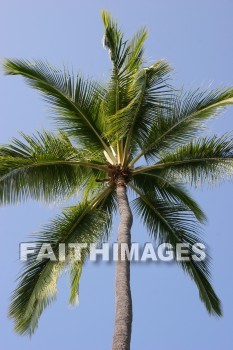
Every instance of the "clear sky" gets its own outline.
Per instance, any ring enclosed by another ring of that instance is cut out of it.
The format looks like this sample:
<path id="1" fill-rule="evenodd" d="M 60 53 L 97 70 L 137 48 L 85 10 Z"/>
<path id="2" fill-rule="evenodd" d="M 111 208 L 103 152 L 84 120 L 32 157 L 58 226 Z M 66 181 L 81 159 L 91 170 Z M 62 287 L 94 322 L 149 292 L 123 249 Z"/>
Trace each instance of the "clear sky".
<path id="1" fill-rule="evenodd" d="M 27 1 L 7 0 L 0 3 L 0 57 L 35 58 L 45 58 L 54 65 L 61 66 L 65 64 L 73 67 L 74 71 L 81 71 L 86 75 L 105 80 L 109 73 L 110 65 L 107 52 L 103 50 L 101 42 L 103 31 L 100 15 L 101 8 L 109 9 L 113 15 L 118 18 L 122 28 L 129 36 L 141 26 L 146 25 L 150 34 L 147 44 L 147 56 L 151 61 L 166 58 L 175 69 L 175 84 L 188 87 L 201 85 L 205 86 L 212 82 L 212 86 L 233 85 L 232 63 L 233 59 L 233 24 L 232 20 L 233 4 L 232 0 L 131 0 L 127 1 L 67 0 Z M 233 244 L 232 213 L 232 203 L 233 185 L 232 181 L 213 189 L 197 190 L 193 194 L 207 213 L 209 221 L 205 229 L 205 239 L 208 243 L 213 260 L 212 265 L 213 284 L 223 303 L 224 316 L 220 319 L 210 318 L 199 299 L 196 287 L 176 266 L 165 264 L 132 264 L 132 290 L 134 309 L 132 344 L 132 350 L 209 349 L 216 350 L 233 347 L 233 300 L 232 248 Z M 18 257 L 18 244 L 27 240 L 30 233 L 37 230 L 58 212 L 59 208 L 45 207 L 34 202 L 30 202 L 21 206 L 0 208 L 1 238 L 0 258 L 1 262 L 0 334 L 1 344 L 4 349 L 28 350 L 51 349 L 109 350 L 111 346 L 114 315 L 114 264 L 88 264 L 84 269 L 80 287 L 80 305 L 75 308 L 68 307 L 68 278 L 64 275 L 59 284 L 58 300 L 49 307 L 41 317 L 38 330 L 32 340 L 14 334 L 12 322 L 6 317 L 10 294 L 15 285 L 15 280 L 20 268 Z M 31 134 L 35 129 L 52 128 L 47 107 L 36 92 L 27 87 L 19 77 L 5 77 L 0 75 L 0 143 L 6 143 L 21 130 Z M 211 122 L 209 132 L 221 134 L 233 128 L 233 108 L 229 108 L 217 121 Z M 133 241 L 149 241 L 146 231 L 135 219 L 133 230 Z"/>

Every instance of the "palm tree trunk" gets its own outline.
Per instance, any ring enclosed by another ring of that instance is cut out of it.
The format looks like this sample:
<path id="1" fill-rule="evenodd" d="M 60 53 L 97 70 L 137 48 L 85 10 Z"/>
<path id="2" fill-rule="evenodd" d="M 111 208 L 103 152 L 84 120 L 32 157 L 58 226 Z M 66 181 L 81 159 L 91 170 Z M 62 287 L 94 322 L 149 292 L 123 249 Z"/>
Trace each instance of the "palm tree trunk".
<path id="1" fill-rule="evenodd" d="M 131 240 L 131 234 L 130 232 L 133 220 L 132 213 L 130 208 L 126 190 L 125 180 L 119 179 L 117 185 L 117 197 L 120 215 L 120 222 L 118 232 L 118 259 L 116 265 L 115 295 L 115 321 L 113 343 L 112 350 L 130 350 L 130 346 L 132 322 L 132 303 L 130 285 L 130 261 L 126 256 L 124 261 L 121 256 L 121 244 L 126 243 L 130 250 Z"/>

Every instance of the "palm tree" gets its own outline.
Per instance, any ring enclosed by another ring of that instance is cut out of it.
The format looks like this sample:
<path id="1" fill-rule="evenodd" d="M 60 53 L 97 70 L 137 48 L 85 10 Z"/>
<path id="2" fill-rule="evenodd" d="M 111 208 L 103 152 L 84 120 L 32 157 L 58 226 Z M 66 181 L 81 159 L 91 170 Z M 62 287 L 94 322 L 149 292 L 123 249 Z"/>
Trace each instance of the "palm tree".
<path id="1" fill-rule="evenodd" d="M 206 120 L 218 114 L 228 105 L 233 103 L 233 88 L 217 89 L 210 91 L 197 90 L 184 93 L 172 87 L 168 79 L 171 69 L 167 62 L 161 60 L 147 67 L 145 63 L 143 46 L 148 33 L 144 27 L 130 40 L 125 41 L 116 21 L 104 10 L 102 16 L 105 29 L 104 44 L 108 51 L 112 62 L 110 81 L 104 85 L 53 67 L 40 61 L 6 60 L 3 69 L 7 75 L 21 75 L 31 87 L 37 89 L 51 106 L 58 126 L 58 133 L 42 131 L 30 136 L 23 134 L 10 144 L 0 147 L 0 198 L 2 205 L 18 203 L 28 199 L 35 199 L 49 203 L 78 197 L 79 203 L 69 207 L 42 229 L 36 240 L 38 247 L 28 260 L 17 287 L 13 294 L 9 314 L 15 320 L 15 330 L 21 334 L 33 334 L 42 311 L 55 299 L 57 280 L 64 268 L 69 267 L 70 275 L 70 303 L 74 304 L 78 297 L 79 282 L 83 265 L 89 256 L 89 248 L 83 249 L 79 262 L 74 258 L 71 250 L 67 250 L 68 258 L 57 262 L 49 259 L 35 260 L 39 247 L 43 242 L 51 242 L 54 252 L 58 254 L 60 243 L 98 243 L 109 238 L 114 214 L 119 210 L 120 216 L 118 243 L 131 243 L 132 210 L 140 217 L 152 238 L 158 243 L 169 242 L 176 253 L 177 243 L 186 243 L 190 246 L 201 241 L 200 228 L 205 221 L 205 215 L 186 189 L 186 185 L 202 185 L 208 182 L 214 183 L 233 173 L 233 139 L 228 135 L 198 138 Z M 126 258 L 116 261 L 116 308 L 113 350 L 130 350 L 132 318 L 132 304 L 130 286 L 130 260 Z M 209 314 L 221 316 L 221 304 L 210 283 L 209 260 L 197 261 L 176 261 L 195 283 L 199 291 L 199 295 Z M 128 189 L 132 190 L 132 202 L 129 206 Z"/>

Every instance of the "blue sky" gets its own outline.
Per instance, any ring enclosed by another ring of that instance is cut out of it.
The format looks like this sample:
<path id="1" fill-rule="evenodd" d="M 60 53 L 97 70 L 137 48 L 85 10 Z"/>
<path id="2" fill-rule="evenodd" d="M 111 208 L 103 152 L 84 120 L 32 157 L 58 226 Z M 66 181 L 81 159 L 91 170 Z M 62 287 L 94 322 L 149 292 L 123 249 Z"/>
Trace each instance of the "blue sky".
<path id="1" fill-rule="evenodd" d="M 232 20 L 233 2 L 229 0 L 197 0 L 193 1 L 177 0 L 112 1 L 78 0 L 43 0 L 39 2 L 10 0 L 1 3 L 0 24 L 0 57 L 35 58 L 45 59 L 57 66 L 68 65 L 76 71 L 104 80 L 108 77 L 110 66 L 108 55 L 103 49 L 101 42 L 103 31 L 100 15 L 101 8 L 108 9 L 119 21 L 123 29 L 128 37 L 141 26 L 148 26 L 150 35 L 147 44 L 147 56 L 151 62 L 165 57 L 175 69 L 175 84 L 179 86 L 205 86 L 212 82 L 212 86 L 233 85 L 232 63 L 233 59 L 233 27 Z M 232 250 L 233 240 L 231 220 L 232 214 L 232 180 L 214 188 L 193 191 L 195 198 L 199 201 L 209 218 L 205 231 L 205 239 L 209 244 L 212 257 L 212 278 L 215 288 L 223 303 L 224 316 L 220 319 L 210 318 L 199 299 L 195 285 L 175 266 L 168 264 L 132 264 L 132 291 L 134 307 L 134 315 L 132 341 L 132 350 L 153 350 L 186 349 L 193 350 L 197 348 L 217 350 L 233 346 L 233 336 L 231 328 L 233 321 L 233 301 Z M 58 300 L 47 309 L 41 318 L 38 330 L 33 338 L 20 337 L 13 332 L 13 323 L 6 317 L 10 294 L 15 285 L 15 280 L 20 269 L 18 258 L 19 242 L 27 240 L 29 234 L 37 230 L 58 212 L 59 208 L 46 207 L 32 201 L 21 206 L 0 208 L 1 235 L 2 239 L 0 257 L 1 266 L 0 331 L 1 342 L 5 350 L 16 348 L 20 350 L 51 348 L 61 349 L 104 350 L 110 349 L 113 330 L 114 310 L 114 264 L 88 264 L 84 270 L 80 287 L 80 305 L 76 308 L 68 307 L 68 279 L 65 275 L 59 283 Z M 53 128 L 47 107 L 36 92 L 29 89 L 19 77 L 7 77 L 0 75 L 0 143 L 5 143 L 19 131 L 31 133 L 36 129 Z M 209 133 L 216 133 L 220 134 L 233 129 L 233 108 L 229 108 L 223 115 L 209 124 Z M 149 240 L 145 229 L 135 220 L 133 230 L 133 241 L 145 242 Z"/>

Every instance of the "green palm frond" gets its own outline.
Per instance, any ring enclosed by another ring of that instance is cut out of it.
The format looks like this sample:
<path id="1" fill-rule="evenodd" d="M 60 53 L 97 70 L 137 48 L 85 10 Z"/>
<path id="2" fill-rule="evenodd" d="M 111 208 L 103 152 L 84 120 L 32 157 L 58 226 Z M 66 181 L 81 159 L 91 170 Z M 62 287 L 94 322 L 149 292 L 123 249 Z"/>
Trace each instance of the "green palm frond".
<path id="1" fill-rule="evenodd" d="M 117 21 L 111 18 L 110 13 L 106 11 L 102 11 L 102 18 L 105 29 L 105 31 L 103 41 L 104 46 L 109 50 L 110 57 L 113 63 L 114 68 L 116 69 L 117 73 L 119 73 L 121 68 L 123 67 L 124 63 L 129 52 L 129 48 L 126 46 L 126 42 L 124 40 L 122 31 L 118 28 L 118 26 Z"/>
<path id="2" fill-rule="evenodd" d="M 121 73 L 129 73 L 133 74 L 137 72 L 145 62 L 144 53 L 144 45 L 145 41 L 147 38 L 148 33 L 146 28 L 142 28 L 134 35 L 133 35 L 132 39 L 127 41 L 126 48 L 127 53 L 128 53 L 125 59 L 123 72 Z"/>
<path id="3" fill-rule="evenodd" d="M 176 149 L 174 153 L 168 154 L 158 163 L 153 166 L 148 166 L 141 169 L 139 167 L 134 173 L 146 172 L 155 173 L 158 171 L 163 173 L 163 176 L 170 178 L 176 178 L 183 182 L 194 184 L 195 186 L 204 184 L 207 182 L 213 184 L 233 174 L 233 140 L 228 134 L 221 137 L 214 136 L 198 139 Z"/>
<path id="4" fill-rule="evenodd" d="M 101 213 L 105 213 L 105 223 L 103 224 L 102 237 L 98 240 L 108 240 L 110 235 L 112 231 L 113 217 L 117 211 L 117 203 L 116 194 L 114 190 L 110 186 L 110 190 L 107 189 L 107 195 L 103 196 L 99 205 L 99 209 L 101 210 Z M 70 298 L 69 300 L 70 304 L 75 305 L 79 302 L 79 283 L 82 271 L 83 265 L 86 259 L 87 251 L 83 251 L 81 257 L 81 261 L 79 262 L 75 261 L 71 261 L 70 265 Z M 96 188 L 96 191 L 92 191 L 92 197 L 91 195 L 92 201 L 94 197 L 93 192 L 98 199 L 98 191 Z M 106 192 L 106 188 L 103 188 L 104 193 Z M 84 243 L 94 243 L 88 241 Z"/>
<path id="5" fill-rule="evenodd" d="M 107 115 L 111 115 L 114 114 L 127 103 L 127 88 L 128 82 L 127 75 L 120 76 L 123 69 L 123 66 L 129 52 L 129 48 L 126 49 L 126 41 L 124 41 L 123 34 L 118 27 L 117 21 L 113 20 L 110 15 L 107 11 L 102 11 L 102 17 L 105 30 L 103 41 L 104 46 L 109 52 L 111 60 L 113 65 L 111 78 L 108 87 L 108 91 L 105 98 L 105 105 L 104 107 Z"/>
<path id="6" fill-rule="evenodd" d="M 113 64 L 113 68 L 118 76 L 125 77 L 129 77 L 140 69 L 144 62 L 144 44 L 147 37 L 147 28 L 142 28 L 133 36 L 131 40 L 125 40 L 123 33 L 119 28 L 117 21 L 113 19 L 108 11 L 102 11 L 102 18 L 105 30 L 104 34 L 103 43 L 105 48 L 109 50 L 110 57 Z"/>
<path id="7" fill-rule="evenodd" d="M 149 67 L 140 69 L 133 79 L 131 84 L 128 88 L 128 93 L 130 97 L 130 100 L 126 107 L 121 109 L 115 114 L 110 117 L 109 120 L 111 127 L 108 133 L 114 140 L 114 135 L 117 134 L 120 139 L 124 138 L 127 135 L 125 151 L 127 154 L 133 144 L 141 145 L 147 136 L 152 122 L 156 119 L 156 115 L 158 107 L 164 106 L 167 98 L 167 93 L 169 88 L 167 82 L 168 74 L 171 70 L 170 66 L 165 61 L 161 60 Z"/>
<path id="8" fill-rule="evenodd" d="M 205 214 L 198 204 L 192 197 L 185 187 L 181 184 L 173 180 L 168 180 L 164 178 L 162 173 L 157 172 L 156 174 L 144 173 L 135 175 L 132 180 L 134 185 L 141 191 L 145 193 L 150 193 L 158 199 L 164 201 L 171 203 L 171 205 L 176 205 L 181 204 L 185 206 L 192 211 L 196 218 L 200 223 L 206 223 L 207 219 Z"/>
<path id="9" fill-rule="evenodd" d="M 147 139 L 143 145 L 142 150 L 134 159 L 131 164 L 132 165 L 144 155 L 148 160 L 155 157 L 160 157 L 160 152 L 173 149 L 179 145 L 183 144 L 196 136 L 202 130 L 205 125 L 204 123 L 207 119 L 212 118 L 219 114 L 227 106 L 233 104 L 233 88 L 228 89 L 216 89 L 212 91 L 200 91 L 199 89 L 193 92 L 192 91 L 185 94 L 180 93 L 171 95 L 170 100 L 168 103 L 169 108 L 162 108 L 158 114 L 158 119 L 151 125 L 151 129 Z"/>
<path id="10" fill-rule="evenodd" d="M 53 202 L 59 200 L 65 200 L 76 191 L 80 190 L 85 182 L 97 171 L 105 167 L 99 161 L 95 161 L 95 153 L 92 160 L 90 152 L 80 151 L 74 147 L 64 133 L 56 134 L 46 132 L 38 133 L 36 135 L 30 136 L 22 134 L 22 140 L 17 139 L 13 139 L 12 144 L 0 147 L 0 200 L 1 204 L 17 203 L 30 198 L 47 202 Z"/>
<path id="11" fill-rule="evenodd" d="M 141 192 L 138 189 L 131 185 L 131 186 L 139 196 L 133 202 L 133 207 L 136 213 L 140 216 L 150 235 L 156 239 L 159 244 L 166 242 L 172 245 L 174 253 L 176 254 L 177 244 L 184 243 L 188 245 L 189 249 L 189 256 L 191 256 L 191 246 L 199 242 L 202 242 L 200 238 L 200 228 L 193 213 L 184 206 L 180 204 L 172 204 L 166 201 L 160 200 L 150 194 Z M 214 315 L 221 316 L 221 304 L 210 283 L 209 262 L 207 258 L 201 261 L 195 261 L 190 257 L 190 261 L 177 261 L 177 262 L 196 284 L 199 291 L 200 298 L 209 313 Z"/>
<path id="12" fill-rule="evenodd" d="M 116 196 L 115 185 L 111 183 L 109 186 L 112 186 L 113 190 L 111 194 L 107 196 L 103 200 L 101 204 L 101 209 L 106 212 L 106 213 L 109 218 L 109 219 L 106 223 L 105 234 L 102 238 L 108 240 L 109 237 L 111 233 L 112 227 L 112 221 L 113 215 L 117 213 L 117 210 L 118 206 Z M 99 192 L 104 191 L 106 187 L 105 182 L 100 183 L 100 182 L 95 181 L 99 179 L 101 180 L 103 176 L 101 172 L 94 172 L 92 176 L 86 181 L 84 186 L 83 187 L 82 196 L 82 200 L 85 201 L 92 201 L 97 195 L 98 197 Z"/>
<path id="13" fill-rule="evenodd" d="M 71 135 L 75 137 L 82 146 L 98 151 L 105 150 L 112 158 L 112 153 L 106 140 L 101 136 L 105 130 L 103 120 L 101 117 L 101 105 L 105 94 L 104 89 L 94 82 L 86 80 L 79 76 L 75 79 L 67 70 L 63 71 L 53 67 L 47 63 L 42 61 L 6 60 L 3 66 L 5 73 L 9 75 L 20 75 L 25 78 L 28 84 L 41 92 L 44 98 L 52 107 L 56 114 L 56 120 L 61 129 L 67 131 Z"/>
<path id="14" fill-rule="evenodd" d="M 102 207 L 106 209 L 107 198 L 112 195 L 112 187 L 106 187 L 99 195 L 90 202 L 84 202 L 64 210 L 63 214 L 55 218 L 49 225 L 45 226 L 41 233 L 36 238 L 37 247 L 26 263 L 24 271 L 20 277 L 20 281 L 18 286 L 13 293 L 9 314 L 15 321 L 15 330 L 21 334 L 32 334 L 37 326 L 39 317 L 44 309 L 55 299 L 57 282 L 58 278 L 68 263 L 71 265 L 71 274 L 73 277 L 71 283 L 71 292 L 70 301 L 72 304 L 77 297 L 79 276 L 76 274 L 81 274 L 81 269 L 89 251 L 89 246 L 83 250 L 82 256 L 79 265 L 79 271 L 77 271 L 77 265 L 75 265 L 74 254 L 71 250 L 66 251 L 68 258 L 64 261 L 52 261 L 48 259 L 36 260 L 41 244 L 46 243 L 50 243 L 57 258 L 58 258 L 59 248 L 59 243 L 85 243 L 88 245 L 91 243 L 97 243 L 101 241 L 103 236 L 103 232 L 108 228 L 111 217 Z M 76 295 L 74 290 L 76 286 Z"/>
<path id="15" fill-rule="evenodd" d="M 81 262 L 73 261 L 75 262 L 71 262 L 70 273 L 70 294 L 69 303 L 74 306 L 78 304 L 79 300 L 79 284 L 82 272 L 83 264 L 81 260 Z"/>
<path id="16" fill-rule="evenodd" d="M 120 110 L 126 107 L 135 96 L 130 89 L 134 76 L 141 67 L 144 61 L 144 50 L 143 46 L 147 36 L 147 32 L 145 28 L 143 28 L 135 34 L 130 41 L 125 40 L 122 32 L 119 28 L 117 22 L 113 19 L 107 11 L 102 11 L 102 17 L 105 29 L 103 42 L 105 47 L 108 49 L 113 66 L 110 80 L 107 86 L 107 93 L 105 97 L 104 107 L 107 123 L 107 137 L 113 136 L 113 144 L 117 144 L 117 148 L 118 162 L 122 162 L 123 158 L 123 141 L 120 141 L 121 136 L 113 130 L 112 121 L 107 117 L 115 114 Z"/>

